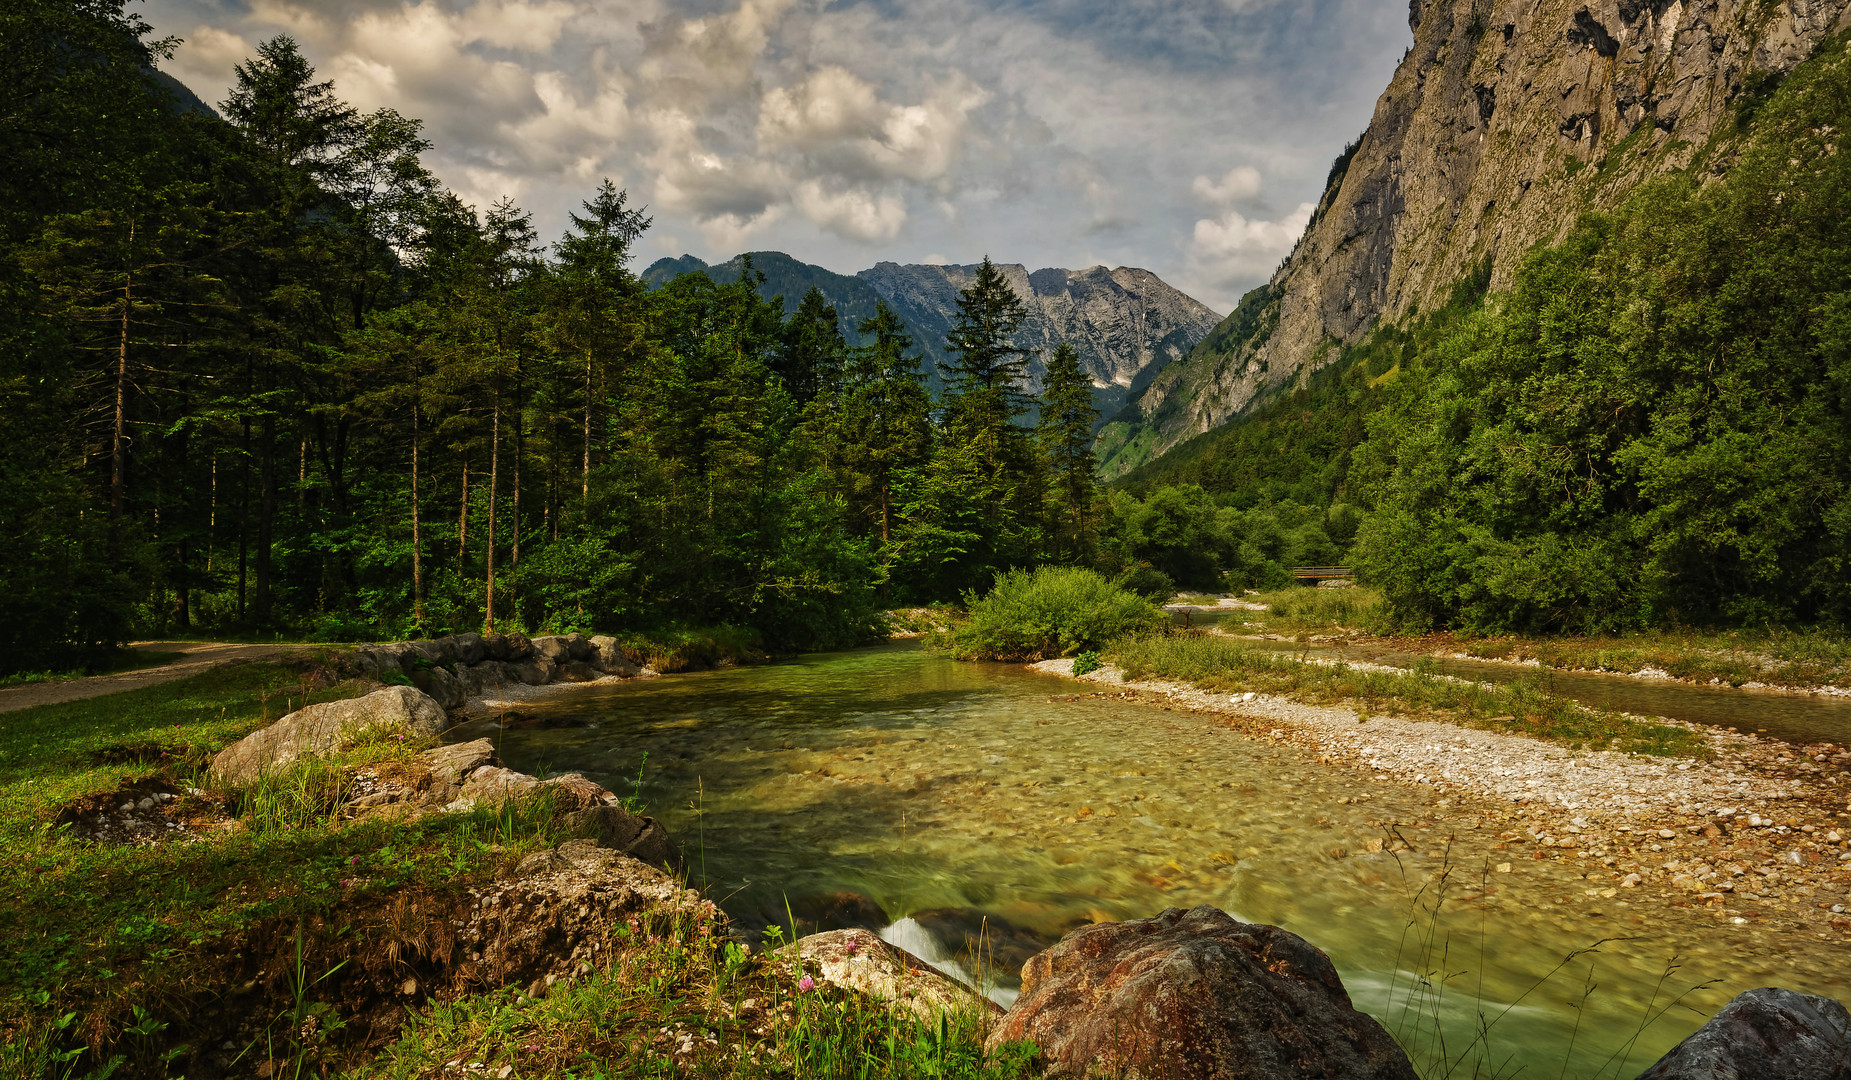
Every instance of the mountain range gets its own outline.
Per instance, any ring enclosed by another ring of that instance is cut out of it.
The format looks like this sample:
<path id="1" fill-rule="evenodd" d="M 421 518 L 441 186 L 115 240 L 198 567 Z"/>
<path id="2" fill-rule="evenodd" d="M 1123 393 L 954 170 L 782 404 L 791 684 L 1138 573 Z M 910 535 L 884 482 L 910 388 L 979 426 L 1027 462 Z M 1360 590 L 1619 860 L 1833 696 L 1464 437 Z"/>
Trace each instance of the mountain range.
<path id="1" fill-rule="evenodd" d="M 1029 366 L 1032 388 L 1039 391 L 1047 359 L 1058 344 L 1071 343 L 1094 382 L 1095 401 L 1103 417 L 1110 417 L 1171 364 L 1189 354 L 1221 320 L 1220 315 L 1141 268 L 1027 269 L 1019 263 L 997 265 L 1027 309 L 1027 317 L 1014 339 L 1018 346 L 1035 350 Z M 750 252 L 753 269 L 766 277 L 759 290 L 767 297 L 781 296 L 787 313 L 815 286 L 836 308 L 848 341 L 860 341 L 855 325 L 874 314 L 876 304 L 883 301 L 905 321 L 934 388 L 942 388 L 946 334 L 955 323 L 957 294 L 973 281 L 977 265 L 899 264 L 886 261 L 852 275 L 839 274 L 779 252 Z M 683 273 L 703 272 L 720 282 L 738 281 L 743 257 L 712 266 L 692 255 L 660 259 L 642 272 L 644 282 L 653 289 Z"/>

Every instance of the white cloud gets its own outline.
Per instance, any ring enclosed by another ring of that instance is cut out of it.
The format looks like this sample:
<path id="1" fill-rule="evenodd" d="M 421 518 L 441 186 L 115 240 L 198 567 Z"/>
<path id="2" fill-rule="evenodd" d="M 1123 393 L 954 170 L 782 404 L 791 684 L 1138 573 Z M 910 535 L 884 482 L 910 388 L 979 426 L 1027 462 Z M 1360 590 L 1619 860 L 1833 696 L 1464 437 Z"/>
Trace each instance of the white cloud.
<path id="1" fill-rule="evenodd" d="M 1189 260 L 1197 275 L 1212 283 L 1217 292 L 1229 289 L 1234 283 L 1262 279 L 1270 274 L 1303 234 L 1315 209 L 1312 203 L 1301 203 L 1291 214 L 1274 221 L 1250 219 L 1233 210 L 1225 211 L 1217 217 L 1196 220 L 1189 242 Z"/>
<path id="2" fill-rule="evenodd" d="M 1195 177 L 1191 190 L 1197 198 L 1212 206 L 1224 206 L 1256 197 L 1261 189 L 1261 175 L 1258 169 L 1248 164 L 1232 168 L 1216 181 L 1202 174 Z"/>
<path id="3" fill-rule="evenodd" d="M 672 254 L 683 239 L 708 261 L 725 260 L 749 242 L 848 272 L 880 260 L 973 262 L 984 253 L 1034 266 L 1133 265 L 1148 267 L 1218 308 L 1264 277 L 1295 239 L 1305 215 L 1278 210 L 1315 196 L 1332 154 L 1360 129 L 1405 42 L 1405 19 L 1372 0 L 1130 0 L 1120 5 L 994 5 L 962 0 L 142 0 L 158 33 L 180 31 L 188 39 L 170 67 L 209 102 L 223 99 L 236 64 L 274 33 L 289 32 L 344 99 L 424 119 L 438 176 L 480 207 L 506 194 L 521 198 L 544 234 L 555 234 L 603 175 L 618 179 L 657 220 L 646 248 Z"/>

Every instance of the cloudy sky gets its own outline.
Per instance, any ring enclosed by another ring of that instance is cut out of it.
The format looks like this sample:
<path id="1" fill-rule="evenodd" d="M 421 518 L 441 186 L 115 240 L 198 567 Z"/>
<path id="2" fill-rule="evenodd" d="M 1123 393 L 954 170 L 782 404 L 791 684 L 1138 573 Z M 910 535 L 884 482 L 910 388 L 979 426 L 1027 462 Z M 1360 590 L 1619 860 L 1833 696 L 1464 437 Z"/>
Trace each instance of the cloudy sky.
<path id="1" fill-rule="evenodd" d="M 506 194 L 533 212 L 543 236 L 557 236 L 567 215 L 607 175 L 654 215 L 638 263 L 687 252 L 717 262 L 743 250 L 775 249 L 847 273 L 878 262 L 974 262 L 982 256 L 1039 266 L 1141 265 L 1221 311 L 1269 275 L 1302 229 L 1331 159 L 1363 126 L 1410 38 L 1401 0 L 516 0 L 145 0 L 140 10 L 157 31 L 186 39 L 168 69 L 211 103 L 224 99 L 234 65 L 274 34 L 290 33 L 342 97 L 366 110 L 386 106 L 422 119 L 436 146 L 427 161 L 449 187 L 482 208 Z"/>

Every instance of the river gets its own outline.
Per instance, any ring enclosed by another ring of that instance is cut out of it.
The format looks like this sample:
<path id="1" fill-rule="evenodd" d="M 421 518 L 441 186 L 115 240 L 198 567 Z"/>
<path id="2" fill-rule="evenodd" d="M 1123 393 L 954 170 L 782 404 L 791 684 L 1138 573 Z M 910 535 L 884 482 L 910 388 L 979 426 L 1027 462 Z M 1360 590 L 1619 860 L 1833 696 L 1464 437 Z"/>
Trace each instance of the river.
<path id="1" fill-rule="evenodd" d="M 1321 766 L 1298 751 L 1234 733 L 1206 716 L 1092 695 L 1090 686 L 1005 665 L 962 664 L 904 642 L 771 664 L 596 687 L 521 708 L 522 722 L 502 727 L 484 720 L 453 735 L 494 738 L 509 765 L 532 772 L 575 770 L 626 793 L 646 753 L 640 795 L 683 845 L 691 877 L 745 926 L 858 912 L 902 944 L 969 971 L 968 937 L 981 936 L 996 960 L 981 977 L 994 997 L 1009 1001 L 1021 959 L 1076 925 L 1204 904 L 1297 932 L 1330 954 L 1358 1006 L 1388 1025 L 1430 1076 L 1461 1059 L 1501 1074 L 1632 1077 L 1741 989 L 1774 984 L 1851 1001 L 1851 957 L 1839 942 L 1808 941 L 1700 911 L 1600 895 L 1575 861 L 1524 861 L 1502 874 L 1492 805 Z M 1479 1013 L 1492 1021 L 1488 1055 L 1472 1036 Z"/>

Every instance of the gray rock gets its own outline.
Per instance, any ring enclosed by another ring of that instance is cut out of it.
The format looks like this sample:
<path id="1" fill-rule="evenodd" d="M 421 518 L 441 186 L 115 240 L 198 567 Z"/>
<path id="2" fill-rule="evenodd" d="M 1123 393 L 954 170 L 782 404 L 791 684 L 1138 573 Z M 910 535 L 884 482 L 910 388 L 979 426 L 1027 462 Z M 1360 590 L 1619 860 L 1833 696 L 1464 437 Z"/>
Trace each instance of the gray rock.
<path id="1" fill-rule="evenodd" d="M 513 665 L 518 680 L 527 685 L 543 685 L 553 680 L 555 666 L 552 660 L 544 657 L 536 657 L 526 661 Z"/>
<path id="2" fill-rule="evenodd" d="M 458 708 L 467 701 L 468 695 L 458 678 L 443 667 L 415 668 L 409 676 L 414 686 L 428 695 L 446 709 Z"/>
<path id="3" fill-rule="evenodd" d="M 457 662 L 461 664 L 475 665 L 489 658 L 486 644 L 481 635 L 472 632 L 454 635 L 452 639 L 455 649 Z"/>
<path id="4" fill-rule="evenodd" d="M 1299 937 L 1274 926 L 1240 923 L 1218 909 L 1205 906 L 1186 912 L 1172 908 L 1151 919 L 1080 927 L 1023 966 L 1021 995 L 990 1034 L 986 1047 L 1028 1038 L 1040 1046 L 1049 1076 L 1163 1077 L 1167 1080 L 1279 1080 L 1316 1077 L 1339 1080 L 1417 1080 L 1409 1059 L 1381 1025 L 1352 1006 L 1333 965 L 1324 954 Z"/>
<path id="5" fill-rule="evenodd" d="M 1758 988 L 1738 995 L 1699 1029 L 1643 1073 L 1637 1080 L 1851 1080 L 1851 1015 L 1839 1001 L 1779 988 Z"/>
<path id="6" fill-rule="evenodd" d="M 862 928 L 827 931 L 803 937 L 781 950 L 786 957 L 795 951 L 807 971 L 814 971 L 823 983 L 858 991 L 909 1009 L 920 1019 L 933 1022 L 947 1012 L 981 1012 L 1000 1015 L 1002 1009 L 966 986 L 932 968 L 923 961 Z"/>
<path id="7" fill-rule="evenodd" d="M 602 676 L 603 672 L 589 663 L 579 660 L 569 660 L 558 666 L 555 677 L 557 681 L 570 682 L 586 682 L 594 680 Z"/>
<path id="8" fill-rule="evenodd" d="M 453 663 L 459 658 L 454 637 L 419 640 L 406 643 L 411 653 L 429 660 L 433 664 Z"/>
<path id="9" fill-rule="evenodd" d="M 551 660 L 557 665 L 572 659 L 570 647 L 565 638 L 558 636 L 546 636 L 533 639 L 532 645 L 536 655 Z"/>
<path id="10" fill-rule="evenodd" d="M 505 659 L 510 662 L 520 662 L 528 659 L 534 655 L 533 645 L 525 635 L 516 632 L 506 634 L 504 640 L 507 654 Z"/>
<path id="11" fill-rule="evenodd" d="M 653 865 L 673 870 L 683 865 L 681 852 L 666 830 L 655 819 L 637 815 L 615 805 L 602 805 L 568 814 L 566 820 L 569 827 L 592 838 L 599 847 L 613 850 Z"/>
<path id="12" fill-rule="evenodd" d="M 624 654 L 614 637 L 600 635 L 589 639 L 596 650 L 595 664 L 604 672 L 629 678 L 638 675 L 641 669 Z"/>
<path id="13" fill-rule="evenodd" d="M 495 633 L 483 636 L 486 658 L 495 661 L 505 661 L 509 659 L 508 640 L 505 634 Z"/>
<path id="14" fill-rule="evenodd" d="M 216 756 L 208 773 L 216 785 L 223 787 L 244 787 L 267 773 L 281 770 L 304 758 L 332 753 L 360 736 L 370 732 L 403 734 L 420 738 L 435 737 L 448 726 L 445 711 L 433 698 L 412 687 L 393 686 L 353 699 L 311 705 L 286 715 L 281 720 L 236 742 Z"/>
<path id="15" fill-rule="evenodd" d="M 589 662 L 596 658 L 598 650 L 591 640 L 581 633 L 576 632 L 562 636 L 562 639 L 568 650 L 570 659 L 583 662 Z"/>
<path id="16" fill-rule="evenodd" d="M 466 743 L 451 744 L 432 749 L 420 756 L 429 768 L 434 781 L 460 787 L 465 777 L 479 768 L 492 765 L 496 759 L 494 745 L 485 738 Z"/>

